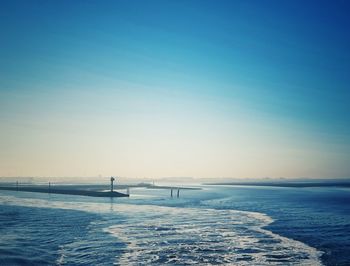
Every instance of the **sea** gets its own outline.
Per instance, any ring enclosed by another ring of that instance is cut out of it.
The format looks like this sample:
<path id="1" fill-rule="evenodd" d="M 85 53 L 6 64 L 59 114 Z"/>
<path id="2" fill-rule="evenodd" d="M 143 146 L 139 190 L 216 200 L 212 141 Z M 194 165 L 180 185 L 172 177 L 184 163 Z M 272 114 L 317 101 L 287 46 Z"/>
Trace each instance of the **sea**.
<path id="1" fill-rule="evenodd" d="M 0 266 L 15 265 L 350 265 L 350 189 L 343 187 L 326 187 L 290 188 L 259 186 L 209 186 L 200 185 L 201 190 L 180 190 L 178 199 L 175 190 L 171 198 L 169 189 L 132 188 L 130 198 L 100 198 L 14 191 L 0 191 Z"/>

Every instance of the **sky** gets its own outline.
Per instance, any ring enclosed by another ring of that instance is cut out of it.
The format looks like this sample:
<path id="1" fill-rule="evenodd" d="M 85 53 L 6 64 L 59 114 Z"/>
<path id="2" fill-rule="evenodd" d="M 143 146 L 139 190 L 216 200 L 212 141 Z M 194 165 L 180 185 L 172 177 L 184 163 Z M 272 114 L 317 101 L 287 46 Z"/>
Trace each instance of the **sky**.
<path id="1" fill-rule="evenodd" d="M 160 177 L 236 178 L 289 177 L 329 178 L 350 177 L 350 22 L 348 1 L 261 1 L 257 0 L 217 1 L 166 0 L 158 1 L 65 1 L 4 1 L 0 5 L 0 176 L 8 177 L 27 176 L 83 177 L 87 176 Z"/>

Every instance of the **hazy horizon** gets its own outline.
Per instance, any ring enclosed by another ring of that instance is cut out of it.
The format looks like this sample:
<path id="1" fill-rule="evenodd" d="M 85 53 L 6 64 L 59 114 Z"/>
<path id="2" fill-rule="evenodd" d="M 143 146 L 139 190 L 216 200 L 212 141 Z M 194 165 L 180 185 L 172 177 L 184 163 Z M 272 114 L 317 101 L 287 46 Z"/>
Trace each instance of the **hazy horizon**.
<path id="1" fill-rule="evenodd" d="M 248 178 L 269 177 L 273 178 L 286 177 L 332 178 L 350 176 L 350 74 L 349 6 L 346 1 L 307 3 L 300 1 L 216 1 L 107 1 L 102 4 L 96 1 L 16 1 L 1 1 L 0 22 L 2 37 L 0 44 L 0 176 L 12 177 L 23 176 L 120 176 L 160 178 L 166 176 L 190 176 L 203 178 L 228 177 Z"/>
<path id="2" fill-rule="evenodd" d="M 224 177 L 209 177 L 205 178 L 199 177 L 129 177 L 112 175 L 116 180 L 116 184 L 125 184 L 152 183 L 156 185 L 163 184 L 189 184 L 198 185 L 208 183 L 257 183 L 261 182 L 268 183 L 275 183 L 306 182 L 319 183 L 346 182 L 350 182 L 350 177 L 313 178 L 303 177 L 278 177 L 274 178 L 270 177 L 252 177 L 246 178 Z M 50 182 L 52 185 L 62 183 L 82 184 L 97 183 L 97 184 L 109 186 L 111 176 L 97 176 L 93 177 L 83 176 L 70 177 L 50 176 L 29 176 L 5 177 L 0 177 L 0 182 L 7 183 L 11 183 L 15 184 L 16 182 L 23 183 L 28 183 L 38 184 Z"/>

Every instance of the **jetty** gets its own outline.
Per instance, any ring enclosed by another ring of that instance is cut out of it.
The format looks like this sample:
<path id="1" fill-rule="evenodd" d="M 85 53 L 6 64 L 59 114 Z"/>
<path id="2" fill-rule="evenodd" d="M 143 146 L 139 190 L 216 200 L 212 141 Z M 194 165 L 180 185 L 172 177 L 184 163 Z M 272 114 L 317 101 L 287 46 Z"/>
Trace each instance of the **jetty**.
<path id="1" fill-rule="evenodd" d="M 77 195 L 81 196 L 102 197 L 129 197 L 129 195 L 127 194 L 122 193 L 114 191 L 100 191 L 84 190 L 70 189 L 48 188 L 34 186 L 18 187 L 19 188 L 8 186 L 0 186 L 0 190 L 22 191 L 25 192 L 47 193 L 56 194 Z"/>

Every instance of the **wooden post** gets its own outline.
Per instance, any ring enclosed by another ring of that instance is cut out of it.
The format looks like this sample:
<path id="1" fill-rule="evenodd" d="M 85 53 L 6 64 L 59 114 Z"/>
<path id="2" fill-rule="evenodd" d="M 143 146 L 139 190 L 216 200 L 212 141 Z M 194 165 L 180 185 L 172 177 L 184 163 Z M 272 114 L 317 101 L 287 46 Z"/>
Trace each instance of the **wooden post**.
<path id="1" fill-rule="evenodd" d="M 177 192 L 177 198 L 179 198 L 179 193 L 180 189 L 178 189 Z"/>
<path id="2" fill-rule="evenodd" d="M 173 189 L 171 189 L 171 197 L 173 197 Z"/>

